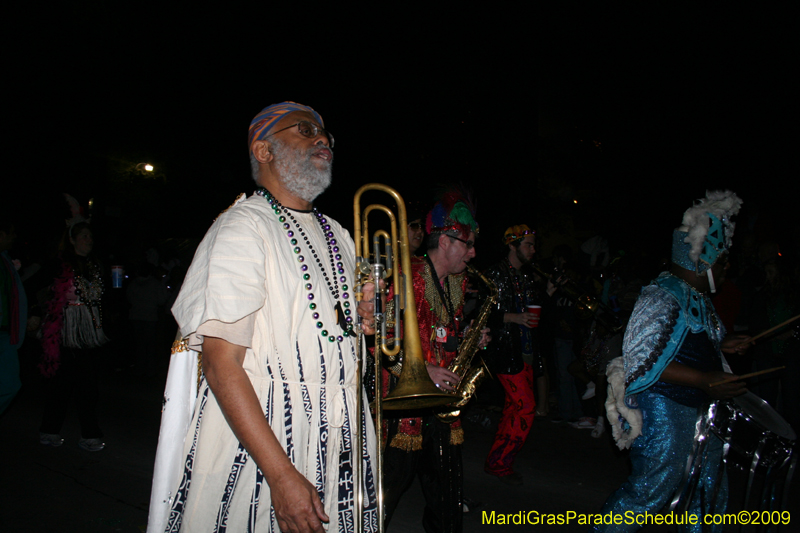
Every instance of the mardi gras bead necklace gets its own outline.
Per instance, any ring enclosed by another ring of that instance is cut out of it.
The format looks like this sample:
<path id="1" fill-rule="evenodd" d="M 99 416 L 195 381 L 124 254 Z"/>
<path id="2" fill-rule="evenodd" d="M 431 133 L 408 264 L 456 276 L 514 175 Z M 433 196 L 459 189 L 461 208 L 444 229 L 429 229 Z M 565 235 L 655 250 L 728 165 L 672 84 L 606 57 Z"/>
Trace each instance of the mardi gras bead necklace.
<path id="1" fill-rule="evenodd" d="M 74 305 L 87 305 L 95 329 L 102 329 L 102 296 L 104 291 L 104 287 L 100 268 L 94 261 L 86 260 L 86 264 L 84 269 L 89 274 L 85 276 L 75 272 L 73 282 L 78 300 Z M 97 316 L 93 309 L 93 308 L 97 308 Z"/>
<path id="2" fill-rule="evenodd" d="M 330 342 L 342 342 L 344 337 L 355 336 L 352 314 L 349 290 L 339 247 L 331 227 L 324 215 L 313 208 L 312 213 L 320 226 L 326 241 L 330 266 L 330 275 L 324 264 L 322 254 L 315 250 L 307 234 L 290 210 L 285 207 L 265 187 L 260 187 L 254 192 L 267 200 L 286 233 L 288 241 L 297 257 L 298 264 L 307 294 L 309 305 L 315 324 L 321 335 Z M 301 238 L 316 263 L 319 271 L 324 279 L 335 302 L 335 311 L 337 324 L 342 330 L 342 335 L 335 335 L 325 328 L 318 311 L 308 266 L 299 244 Z"/>

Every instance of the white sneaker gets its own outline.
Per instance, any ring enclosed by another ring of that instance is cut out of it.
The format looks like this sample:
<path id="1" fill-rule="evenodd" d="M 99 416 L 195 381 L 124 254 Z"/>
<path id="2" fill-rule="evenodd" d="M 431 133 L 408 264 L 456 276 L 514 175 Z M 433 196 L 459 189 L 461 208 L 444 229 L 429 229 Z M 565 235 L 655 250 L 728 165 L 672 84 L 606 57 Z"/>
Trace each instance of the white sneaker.
<path id="1" fill-rule="evenodd" d="M 49 446 L 58 447 L 62 445 L 64 440 L 60 435 L 56 434 L 49 434 L 40 432 L 40 444 Z"/>
<path id="2" fill-rule="evenodd" d="M 570 422 L 569 425 L 574 428 L 579 429 L 593 429 L 596 425 L 596 419 L 589 417 L 583 417 L 575 422 Z"/>
<path id="3" fill-rule="evenodd" d="M 81 438 L 78 443 L 79 447 L 87 451 L 94 452 L 103 450 L 105 446 L 101 439 L 97 438 L 93 438 L 87 439 Z"/>
<path id="4" fill-rule="evenodd" d="M 599 438 L 605 433 L 604 416 L 599 416 L 596 423 L 595 427 L 591 433 L 592 438 Z"/>
<path id="5" fill-rule="evenodd" d="M 582 400 L 587 400 L 592 398 L 595 397 L 596 393 L 596 387 L 594 382 L 589 382 L 585 391 L 582 397 Z"/>

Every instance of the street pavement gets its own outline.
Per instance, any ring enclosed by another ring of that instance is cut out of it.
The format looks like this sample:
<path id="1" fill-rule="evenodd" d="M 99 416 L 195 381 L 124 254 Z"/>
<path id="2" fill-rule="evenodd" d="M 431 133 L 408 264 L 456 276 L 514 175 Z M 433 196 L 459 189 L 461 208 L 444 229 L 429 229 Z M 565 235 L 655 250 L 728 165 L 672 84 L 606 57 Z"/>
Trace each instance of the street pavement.
<path id="1" fill-rule="evenodd" d="M 0 421 L 0 453 L 3 459 L 0 495 L 0 531 L 76 533 L 112 532 L 135 533 L 145 531 L 153 466 L 157 442 L 165 369 L 150 377 L 134 376 L 130 368 L 110 362 L 102 373 L 100 417 L 105 434 L 106 449 L 92 454 L 77 447 L 80 426 L 72 409 L 62 431 L 65 443 L 57 448 L 39 445 L 38 430 L 43 404 L 42 384 L 30 365 L 23 365 L 23 389 Z M 477 408 L 471 409 L 471 418 L 489 420 L 485 425 L 465 420 L 464 469 L 465 495 L 481 505 L 465 515 L 464 533 L 529 530 L 570 532 L 587 530 L 575 522 L 559 526 L 505 525 L 487 523 L 494 512 L 496 523 L 500 515 L 536 514 L 597 513 L 607 496 L 624 481 L 630 469 L 626 454 L 618 451 L 608 433 L 597 439 L 590 436 L 590 430 L 581 430 L 543 418 L 535 420 L 529 440 L 518 456 L 515 467 L 524 477 L 524 486 L 510 487 L 482 470 L 499 414 L 491 408 L 491 395 Z M 421 519 L 424 502 L 418 483 L 414 483 L 401 501 L 388 533 L 422 532 Z M 782 531 L 800 531 L 800 503 L 796 478 L 789 510 L 797 522 Z M 672 531 L 668 528 L 649 527 L 645 531 Z"/>

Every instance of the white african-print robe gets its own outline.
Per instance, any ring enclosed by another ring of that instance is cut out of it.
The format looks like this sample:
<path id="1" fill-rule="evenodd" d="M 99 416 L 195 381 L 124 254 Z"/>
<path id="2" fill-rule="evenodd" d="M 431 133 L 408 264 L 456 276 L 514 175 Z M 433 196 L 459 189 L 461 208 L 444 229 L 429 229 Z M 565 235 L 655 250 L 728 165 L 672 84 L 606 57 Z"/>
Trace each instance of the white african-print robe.
<path id="1" fill-rule="evenodd" d="M 353 444 L 359 422 L 356 413 L 356 344 L 353 336 L 330 342 L 316 325 L 320 320 L 330 335 L 343 335 L 334 317 L 336 303 L 299 229 L 307 236 L 330 278 L 331 266 L 324 233 L 314 213 L 290 211 L 299 227 L 288 217 L 282 222 L 263 196 L 240 199 L 214 222 L 198 249 L 172 311 L 185 338 L 209 320 L 232 324 L 253 314 L 254 330 L 251 348 L 247 349 L 244 365 L 272 429 L 296 468 L 316 487 L 330 520 L 328 531 L 351 532 L 354 528 Z M 259 469 L 232 432 L 204 379 L 198 388 L 193 417 L 188 427 L 180 458 L 183 468 L 175 468 L 170 491 L 152 494 L 149 531 L 229 532 L 279 532 L 270 500 L 270 489 Z M 361 418 L 367 420 L 364 460 L 365 497 L 369 500 L 364 516 L 364 531 L 376 531 L 375 481 L 373 477 L 374 429 L 365 408 Z M 355 253 L 351 237 L 337 222 L 328 219 L 342 259 L 348 287 L 349 298 L 351 314 L 355 319 L 356 305 L 352 292 Z M 154 519 L 153 505 L 164 507 L 161 520 Z M 311 283 L 315 310 L 311 310 L 307 283 Z M 305 264 L 311 280 L 302 280 L 301 265 Z M 167 447 L 163 425 L 159 448 Z M 293 231 L 298 243 L 292 246 L 287 231 Z M 159 477 L 158 458 L 155 477 Z"/>

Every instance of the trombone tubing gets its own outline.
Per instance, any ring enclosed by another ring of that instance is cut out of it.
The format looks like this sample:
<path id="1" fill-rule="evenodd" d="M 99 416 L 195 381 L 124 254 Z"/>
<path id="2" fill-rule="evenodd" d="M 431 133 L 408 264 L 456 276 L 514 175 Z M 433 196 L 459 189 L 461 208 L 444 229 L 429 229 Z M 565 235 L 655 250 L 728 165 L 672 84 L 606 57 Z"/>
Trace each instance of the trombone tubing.
<path id="1" fill-rule="evenodd" d="M 410 275 L 411 271 L 410 253 L 408 245 L 407 233 L 404 231 L 408 224 L 405 203 L 402 197 L 393 189 L 385 185 L 376 183 L 371 183 L 363 186 L 356 192 L 354 203 L 354 221 L 355 227 L 354 234 L 355 248 L 357 259 L 369 259 L 368 237 L 366 233 L 362 234 L 362 221 L 360 203 L 361 194 L 369 190 L 378 190 L 386 193 L 393 197 L 397 206 L 398 215 L 395 222 L 394 214 L 384 206 L 375 206 L 380 208 L 389 215 L 392 222 L 392 238 L 395 244 L 400 247 L 395 254 L 395 264 L 399 259 L 402 272 Z M 407 313 L 404 319 L 405 324 L 404 331 L 412 331 L 418 334 L 419 328 L 416 313 Z M 393 276 L 395 283 L 399 283 L 399 272 L 395 265 Z M 401 294 L 406 294 L 401 289 L 402 285 L 397 284 L 395 290 Z M 409 302 L 404 297 L 403 308 L 409 307 Z M 367 254 L 362 253 L 362 241 Z M 364 221 L 364 231 L 367 231 L 366 219 Z M 397 227 L 401 228 L 402 233 L 398 234 Z M 360 285 L 356 292 L 361 289 Z"/>
<path id="2" fill-rule="evenodd" d="M 381 365 L 382 354 L 394 355 L 399 349 L 396 333 L 394 349 L 389 350 L 381 336 L 385 326 L 379 328 L 377 322 L 375 345 L 382 348 L 375 353 L 375 415 L 376 419 L 375 428 L 378 445 L 376 467 L 379 531 L 383 531 L 384 514 L 382 481 L 383 471 L 381 447 L 382 443 L 382 409 L 416 409 L 453 403 L 453 396 L 438 389 L 429 377 L 423 356 L 412 282 L 405 282 L 412 273 L 408 242 L 406 210 L 403 199 L 396 191 L 382 184 L 367 184 L 358 190 L 354 199 L 356 258 L 357 263 L 355 292 L 358 302 L 363 298 L 363 285 L 372 268 L 376 273 L 381 273 L 380 250 L 374 250 L 375 265 L 367 266 L 369 258 L 368 236 L 362 235 L 362 225 L 367 226 L 366 217 L 361 217 L 360 200 L 362 193 L 368 190 L 381 190 L 394 198 L 397 205 L 398 217 L 394 217 L 393 213 L 383 206 L 376 207 L 370 206 L 366 211 L 379 209 L 388 215 L 393 222 L 392 237 L 399 249 L 395 257 L 399 257 L 401 267 L 393 266 L 392 270 L 396 293 L 402 294 L 402 304 L 397 300 L 395 310 L 403 308 L 403 341 L 404 351 L 402 372 L 393 390 L 384 398 L 381 389 L 382 382 Z M 363 519 L 363 484 L 361 431 L 356 435 L 358 444 L 357 455 L 358 472 L 356 498 L 359 503 L 357 515 L 359 521 Z M 358 387 L 358 401 L 362 401 L 361 384 L 363 358 L 359 357 Z M 376 285 L 376 309 L 381 309 L 380 287 Z M 361 335 L 359 335 L 359 356 L 363 353 Z M 384 314 L 375 312 L 376 322 Z M 362 404 L 358 404 L 358 411 L 362 412 Z M 398 236 L 398 224 L 402 227 Z"/>
<path id="3" fill-rule="evenodd" d="M 403 272 L 411 272 L 410 257 L 406 233 L 402 233 L 398 239 L 398 223 L 404 231 L 407 221 L 404 201 L 396 191 L 385 185 L 372 183 L 362 186 L 356 193 L 354 199 L 354 238 L 356 257 L 355 293 L 357 302 L 363 298 L 363 286 L 370 271 L 366 266 L 370 256 L 367 214 L 376 209 L 382 211 L 389 217 L 391 226 L 391 240 L 400 247 L 395 255 L 401 262 Z M 375 353 L 375 427 L 377 447 L 375 470 L 378 519 L 378 532 L 383 533 L 385 518 L 383 500 L 383 460 L 381 451 L 382 439 L 382 398 L 381 353 Z M 363 485 L 363 437 L 366 431 L 360 428 L 356 435 L 356 531 L 363 531 L 364 490 Z M 398 208 L 398 221 L 393 212 L 384 206 L 375 204 L 369 206 L 362 212 L 360 202 L 362 194 L 370 190 L 382 191 L 393 197 Z M 381 306 L 379 280 L 375 279 L 376 331 L 376 350 L 380 345 L 380 351 L 394 356 L 399 352 L 400 344 L 395 334 L 394 348 L 389 350 L 381 333 L 381 327 L 385 332 L 385 323 L 377 324 L 378 307 Z M 363 410 L 363 399 L 362 382 L 363 368 L 362 345 L 363 333 L 358 336 L 358 383 L 357 410 L 360 417 Z M 415 332 L 419 332 L 416 315 L 413 311 L 405 316 L 406 332 L 411 324 L 406 324 L 410 318 Z M 400 270 L 395 264 L 392 268 L 393 280 L 397 291 L 401 286 Z M 378 264 L 380 257 L 380 251 L 374 248 L 373 253 L 374 260 Z"/>

